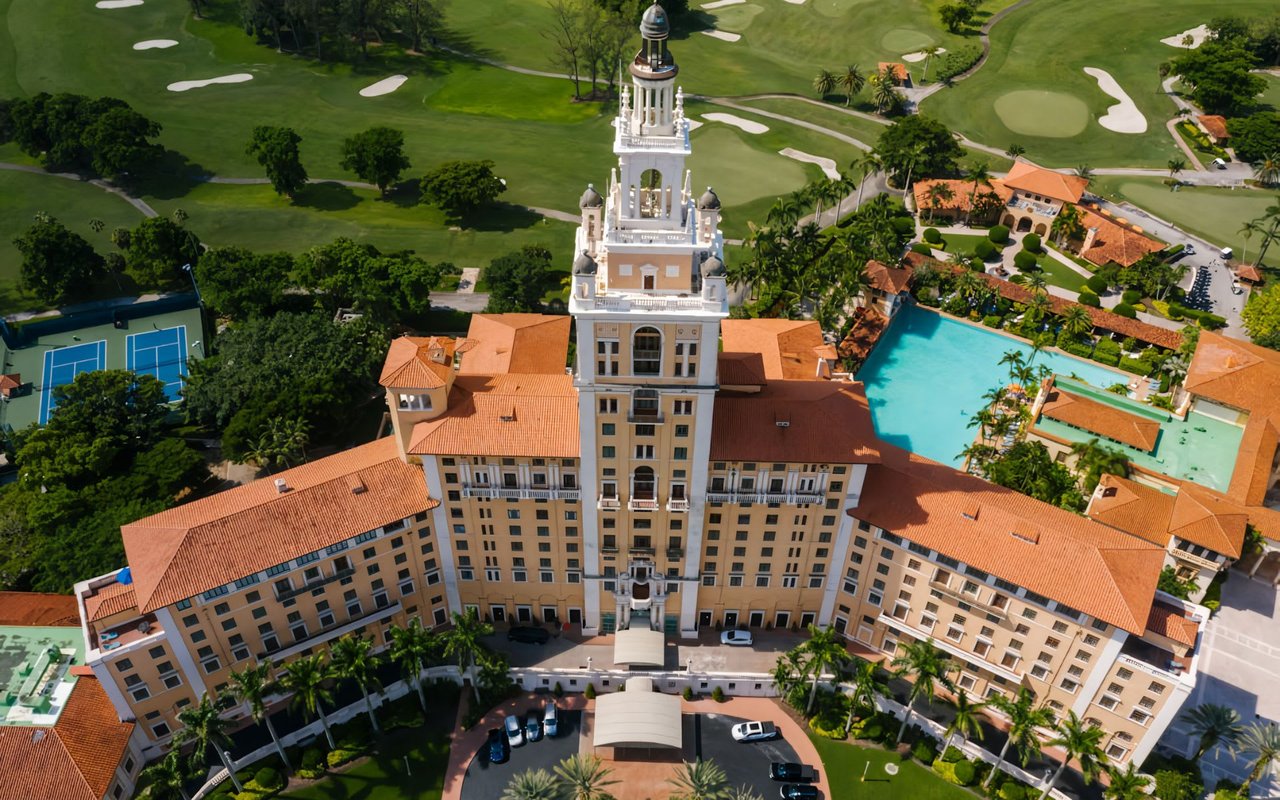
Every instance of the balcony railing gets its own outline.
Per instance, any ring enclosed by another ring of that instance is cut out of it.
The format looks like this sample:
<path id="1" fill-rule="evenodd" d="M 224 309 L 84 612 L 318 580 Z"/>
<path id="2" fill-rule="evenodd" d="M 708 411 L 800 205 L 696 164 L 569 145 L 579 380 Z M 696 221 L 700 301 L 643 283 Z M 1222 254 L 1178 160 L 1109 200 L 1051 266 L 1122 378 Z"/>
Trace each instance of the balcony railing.
<path id="1" fill-rule="evenodd" d="M 462 491 L 464 497 L 476 497 L 494 499 L 532 499 L 577 501 L 580 496 L 580 490 L 576 488 L 536 487 L 496 487 L 484 485 L 464 485 Z"/>
<path id="2" fill-rule="evenodd" d="M 663 424 L 665 421 L 665 415 L 658 412 L 642 412 L 630 411 L 627 416 L 628 423 L 635 424 Z"/>
<path id="3" fill-rule="evenodd" d="M 680 548 L 668 548 L 666 551 L 666 558 L 669 560 L 677 560 L 684 557 L 684 550 Z"/>
<path id="4" fill-rule="evenodd" d="M 660 502 L 655 498 L 637 498 L 633 497 L 628 499 L 628 511 L 657 511 L 660 507 Z"/>
<path id="5" fill-rule="evenodd" d="M 707 496 L 709 502 L 730 503 L 746 502 L 761 503 L 776 503 L 789 505 L 808 504 L 820 504 L 825 502 L 825 495 L 817 492 L 781 492 L 749 491 L 727 491 L 723 489 L 711 489 Z"/>
<path id="6" fill-rule="evenodd" d="M 276 597 L 279 602 L 306 593 L 330 583 L 344 579 L 355 574 L 354 566 L 346 569 L 336 571 L 329 575 L 324 575 L 301 586 L 287 591 L 276 591 Z"/>
<path id="7" fill-rule="evenodd" d="M 946 583 L 931 577 L 928 582 L 931 587 L 955 599 L 1000 617 L 1008 617 L 1008 600 L 1004 600 L 1004 605 L 997 605 L 991 601 L 982 599 L 979 594 L 966 592 L 955 588 Z M 961 575 L 960 579 L 965 580 Z"/>
<path id="8" fill-rule="evenodd" d="M 381 608 L 377 608 L 370 612 L 317 630 L 285 647 L 258 653 L 257 660 L 262 661 L 268 659 L 279 662 L 307 648 L 312 647 L 355 630 L 367 624 L 389 618 L 400 611 L 402 606 L 398 600 Z"/>
<path id="9" fill-rule="evenodd" d="M 604 496 L 599 496 L 597 503 L 598 510 L 619 510 L 621 505 L 619 497 L 614 496 L 608 497 Z"/>
<path id="10" fill-rule="evenodd" d="M 1221 568 L 1221 562 L 1188 551 L 1174 544 L 1174 555 L 1179 558 L 1198 565 L 1204 568 L 1215 570 Z"/>
<path id="11" fill-rule="evenodd" d="M 666 507 L 669 512 L 688 512 L 690 507 L 690 501 L 686 498 L 681 499 L 673 498 L 668 500 Z"/>

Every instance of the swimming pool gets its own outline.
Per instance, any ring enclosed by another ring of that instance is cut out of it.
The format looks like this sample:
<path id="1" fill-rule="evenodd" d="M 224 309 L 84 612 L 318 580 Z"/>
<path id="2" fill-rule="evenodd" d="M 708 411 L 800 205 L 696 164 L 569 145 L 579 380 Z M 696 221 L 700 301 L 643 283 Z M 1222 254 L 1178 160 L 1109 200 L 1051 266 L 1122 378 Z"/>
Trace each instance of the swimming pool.
<path id="1" fill-rule="evenodd" d="M 964 460 L 958 456 L 974 439 L 975 431 L 967 427 L 970 418 L 984 406 L 983 396 L 990 388 L 1008 383 L 1008 368 L 998 363 L 1005 351 L 1018 350 L 1030 359 L 1032 350 L 1028 343 L 990 330 L 961 322 L 927 309 L 907 304 L 898 313 L 857 376 L 864 383 L 877 435 L 883 440 L 942 463 L 960 466 Z M 1034 365 L 1046 364 L 1054 371 L 1103 388 L 1132 377 L 1101 365 L 1057 352 L 1042 351 L 1035 356 Z"/>

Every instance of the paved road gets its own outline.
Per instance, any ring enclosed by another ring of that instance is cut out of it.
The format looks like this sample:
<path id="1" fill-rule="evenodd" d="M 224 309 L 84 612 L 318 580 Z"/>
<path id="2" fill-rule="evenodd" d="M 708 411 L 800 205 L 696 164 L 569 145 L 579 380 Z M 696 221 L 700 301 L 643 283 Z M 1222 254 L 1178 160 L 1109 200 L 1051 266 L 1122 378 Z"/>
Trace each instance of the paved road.
<path id="1" fill-rule="evenodd" d="M 443 308 L 466 312 L 482 312 L 487 305 L 489 297 L 489 293 L 467 292 L 432 292 L 430 296 L 431 305 L 436 308 Z"/>

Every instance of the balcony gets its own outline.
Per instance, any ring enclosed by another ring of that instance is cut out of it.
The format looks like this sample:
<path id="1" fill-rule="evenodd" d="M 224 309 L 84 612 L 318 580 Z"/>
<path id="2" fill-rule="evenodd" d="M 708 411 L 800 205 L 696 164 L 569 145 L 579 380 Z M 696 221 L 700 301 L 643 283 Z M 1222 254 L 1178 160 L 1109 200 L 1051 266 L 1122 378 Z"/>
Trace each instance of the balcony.
<path id="1" fill-rule="evenodd" d="M 688 512 L 690 507 L 690 501 L 686 498 L 679 499 L 673 498 L 668 500 L 666 507 L 669 512 L 679 512 L 681 513 Z"/>
<path id="2" fill-rule="evenodd" d="M 718 311 L 721 306 L 721 301 L 704 301 L 700 296 L 678 295 L 652 295 L 642 296 L 620 295 L 603 295 L 596 298 L 594 307 L 615 311 L 630 311 L 635 310 L 660 312 L 705 310 Z"/>
<path id="3" fill-rule="evenodd" d="M 303 650 L 317 645 L 351 632 L 368 624 L 390 618 L 401 610 L 401 603 L 397 601 L 363 615 L 349 619 L 342 623 L 332 625 L 309 634 L 306 638 L 297 641 L 286 647 L 258 653 L 256 658 L 260 661 L 268 659 L 279 662 Z"/>
<path id="4" fill-rule="evenodd" d="M 633 424 L 663 424 L 665 421 L 665 415 L 659 412 L 654 412 L 638 411 L 632 410 L 627 415 L 627 422 Z"/>
<path id="5" fill-rule="evenodd" d="M 668 548 L 666 551 L 666 558 L 669 560 L 681 560 L 684 556 L 684 550 L 679 548 Z"/>
<path id="6" fill-rule="evenodd" d="M 1048 217 L 1054 217 L 1061 211 L 1061 206 L 1056 207 L 1035 202 L 1015 196 L 1007 202 L 1007 207 L 1016 209 L 1025 210 L 1038 215 Z"/>
<path id="7" fill-rule="evenodd" d="M 349 567 L 345 569 L 338 570 L 329 575 L 324 575 L 301 586 L 287 591 L 276 591 L 276 600 L 282 601 L 308 592 L 333 582 L 341 580 L 354 575 L 355 571 L 354 567 Z"/>
<path id="8" fill-rule="evenodd" d="M 607 497 L 602 495 L 598 498 L 597 507 L 600 510 L 617 510 L 621 508 L 620 499 L 616 496 L 611 496 Z"/>
<path id="9" fill-rule="evenodd" d="M 627 506 L 629 511 L 658 511 L 660 508 L 660 501 L 655 498 L 639 498 L 633 497 L 628 500 Z"/>
<path id="10" fill-rule="evenodd" d="M 996 663 L 991 662 L 944 639 L 937 639 L 932 632 L 917 628 L 882 611 L 877 618 L 878 621 L 899 632 L 904 633 L 917 640 L 931 640 L 941 650 L 963 661 L 999 676 L 1013 683 L 1021 683 L 1022 675 Z"/>
<path id="11" fill-rule="evenodd" d="M 652 556 L 656 555 L 656 548 L 649 546 L 631 546 L 628 550 L 630 556 Z"/>
<path id="12" fill-rule="evenodd" d="M 1117 663 L 1159 678 L 1173 682 L 1181 680 L 1183 675 L 1190 671 L 1192 661 L 1190 656 L 1179 656 L 1159 646 L 1134 637 L 1129 637 L 1125 641 L 1117 658 Z"/>
<path id="13" fill-rule="evenodd" d="M 485 485 L 469 485 L 463 485 L 462 491 L 463 497 L 472 497 L 492 499 L 533 499 L 579 501 L 580 491 L 576 488 L 532 487 L 493 487 Z"/>
<path id="14" fill-rule="evenodd" d="M 980 609 L 990 614 L 1004 618 L 1008 616 L 1008 599 L 1004 601 L 1003 605 L 997 605 L 990 600 L 983 600 L 979 594 L 965 592 L 955 588 L 946 583 L 931 577 L 929 581 L 930 587 L 935 589 L 954 599 Z M 958 579 L 962 582 L 966 580 L 962 574 L 956 573 Z"/>
<path id="15" fill-rule="evenodd" d="M 1222 561 L 1208 558 L 1203 555 L 1191 552 L 1176 544 L 1173 547 L 1173 555 L 1177 558 L 1192 563 L 1202 568 L 1217 571 L 1222 567 Z"/>
<path id="16" fill-rule="evenodd" d="M 775 492 L 753 491 L 727 491 L 723 489 L 713 489 L 708 492 L 707 498 L 709 502 L 728 503 L 750 502 L 755 503 L 775 503 L 787 505 L 814 504 L 821 504 L 825 502 L 825 495 L 817 492 Z"/>

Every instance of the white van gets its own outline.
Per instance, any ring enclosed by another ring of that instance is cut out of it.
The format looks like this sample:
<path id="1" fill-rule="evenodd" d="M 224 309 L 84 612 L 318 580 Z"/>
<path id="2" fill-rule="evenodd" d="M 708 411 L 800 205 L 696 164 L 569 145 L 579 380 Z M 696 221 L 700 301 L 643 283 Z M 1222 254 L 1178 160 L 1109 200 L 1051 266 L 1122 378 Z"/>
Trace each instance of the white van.
<path id="1" fill-rule="evenodd" d="M 1220 170 L 1225 170 L 1227 167 L 1227 163 L 1224 159 L 1220 158 L 1215 158 L 1212 162 L 1212 166 Z"/>
<path id="2" fill-rule="evenodd" d="M 1233 249 L 1230 247 L 1223 247 L 1220 252 L 1220 258 L 1225 262 L 1231 260 L 1233 257 Z"/>

